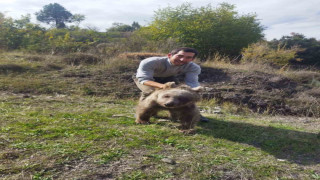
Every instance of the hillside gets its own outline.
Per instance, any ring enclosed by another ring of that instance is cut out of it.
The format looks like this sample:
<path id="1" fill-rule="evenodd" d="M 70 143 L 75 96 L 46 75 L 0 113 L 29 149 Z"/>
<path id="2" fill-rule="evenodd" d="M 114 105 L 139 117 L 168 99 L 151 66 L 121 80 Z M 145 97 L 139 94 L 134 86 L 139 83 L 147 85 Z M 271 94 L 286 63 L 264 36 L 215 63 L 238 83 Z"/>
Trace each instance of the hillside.
<path id="1" fill-rule="evenodd" d="M 95 59 L 90 60 L 90 57 L 76 56 L 72 59 L 64 57 L 11 54 L 12 55 L 2 56 L 2 61 L 0 65 L 0 74 L 5 77 L 10 77 L 10 79 L 3 78 L 0 86 L 0 90 L 4 92 L 21 93 L 28 95 L 39 94 L 79 94 L 84 95 L 107 96 L 122 98 L 138 98 L 139 92 L 131 78 L 139 64 L 139 58 L 144 58 L 148 56 L 136 56 L 129 58 L 122 56 L 113 59 L 105 60 L 102 65 L 95 65 L 90 63 L 97 63 Z M 216 63 L 204 63 L 202 66 L 202 72 L 200 76 L 200 81 L 203 86 L 208 87 L 207 91 L 203 92 L 203 99 L 210 99 L 215 98 L 220 104 L 224 102 L 231 102 L 237 105 L 248 107 L 254 112 L 284 115 L 290 115 L 320 117 L 320 71 L 294 70 L 281 71 L 266 65 L 256 65 L 252 64 L 244 65 L 236 65 Z M 73 61 L 80 61 L 78 65 Z"/>
<path id="2" fill-rule="evenodd" d="M 203 101 L 198 104 L 203 114 L 211 120 L 207 123 L 199 123 L 196 127 L 196 135 L 185 135 L 178 131 L 178 123 L 169 121 L 165 112 L 152 120 L 150 125 L 138 125 L 134 123 L 134 108 L 140 95 L 131 78 L 139 63 L 139 58 L 122 57 L 106 59 L 97 56 L 85 54 L 73 54 L 66 56 L 37 55 L 18 53 L 0 53 L 0 179 L 160 179 L 320 179 L 320 170 L 319 103 L 319 71 L 295 70 L 281 70 L 262 65 L 237 65 L 215 62 L 202 63 L 203 70 L 200 78 L 201 84 L 207 88 L 203 93 Z"/>
<path id="3" fill-rule="evenodd" d="M 215 98 L 222 102 L 228 101 L 239 105 L 243 105 L 249 108 L 255 112 L 264 113 L 283 115 L 312 116 L 319 117 L 320 97 L 320 73 L 313 71 L 306 71 L 302 70 L 294 72 L 284 72 L 280 74 L 268 69 L 250 69 L 244 70 L 240 68 L 236 69 L 218 68 L 204 67 L 200 78 L 204 85 L 213 88 L 203 94 L 205 98 Z"/>

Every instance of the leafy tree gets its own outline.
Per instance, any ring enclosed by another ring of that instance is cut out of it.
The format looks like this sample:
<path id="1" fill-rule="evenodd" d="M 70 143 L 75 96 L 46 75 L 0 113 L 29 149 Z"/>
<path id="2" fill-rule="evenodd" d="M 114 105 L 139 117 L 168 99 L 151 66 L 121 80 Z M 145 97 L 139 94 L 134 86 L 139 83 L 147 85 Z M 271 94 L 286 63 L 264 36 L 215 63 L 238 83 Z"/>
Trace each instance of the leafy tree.
<path id="1" fill-rule="evenodd" d="M 20 31 L 19 29 L 21 25 L 22 27 L 24 23 L 21 22 L 25 21 L 25 19 L 21 20 L 22 21 L 16 20 L 16 21 L 9 17 L 8 18 L 6 17 L 1 13 L 0 14 L 0 47 L 4 49 L 10 50 L 19 48 L 23 37 L 23 31 Z"/>
<path id="2" fill-rule="evenodd" d="M 55 23 L 55 27 L 58 28 L 64 28 L 66 27 L 65 23 L 70 23 L 75 21 L 80 23 L 83 19 L 84 21 L 84 16 L 82 15 L 76 14 L 78 15 L 74 16 L 62 6 L 60 4 L 56 3 L 52 4 L 52 3 L 49 4 L 44 6 L 43 9 L 38 12 L 35 13 L 36 16 L 39 21 L 49 24 L 51 23 Z"/>
<path id="3" fill-rule="evenodd" d="M 85 16 L 81 14 L 74 14 L 72 17 L 72 22 L 76 22 L 76 26 L 80 26 L 79 25 L 83 20 L 85 20 Z"/>
<path id="4" fill-rule="evenodd" d="M 49 44 L 45 37 L 46 29 L 36 24 L 29 23 L 22 29 L 20 29 L 20 32 L 23 32 L 23 37 L 20 46 L 20 48 L 28 51 L 39 52 L 47 52 L 49 49 Z"/>
<path id="5" fill-rule="evenodd" d="M 304 50 L 302 50 L 297 53 L 297 58 L 301 60 L 299 61 L 293 61 L 296 63 L 310 65 L 315 65 L 320 66 L 320 41 L 319 41 L 314 38 L 306 38 L 303 34 L 295 33 L 291 33 L 291 36 L 284 36 L 278 40 L 274 39 L 275 40 L 270 41 L 271 46 L 274 48 L 280 45 L 284 46 L 287 50 L 295 46 L 297 46 Z"/>
<path id="6" fill-rule="evenodd" d="M 46 48 L 48 48 L 48 44 L 44 36 L 45 32 L 45 28 L 42 28 L 38 25 L 30 23 L 30 15 L 23 16 L 19 19 L 15 20 L 11 18 L 7 18 L 0 14 L 0 48 L 8 50 L 22 49 L 26 50 L 42 52 L 46 51 Z"/>
<path id="7" fill-rule="evenodd" d="M 126 24 L 116 22 L 111 25 L 113 26 L 108 29 L 107 28 L 107 32 L 131 32 L 139 29 L 140 27 L 139 23 L 137 22 L 133 22 L 133 24 L 131 26 Z"/>
<path id="8" fill-rule="evenodd" d="M 22 15 L 20 19 L 14 21 L 15 24 L 17 28 L 23 28 L 27 26 L 28 23 L 29 25 L 31 20 L 31 16 L 32 15 L 28 14 L 25 16 Z"/>
<path id="9" fill-rule="evenodd" d="M 131 26 L 126 24 L 116 22 L 112 24 L 112 27 L 108 28 L 106 34 L 109 40 L 112 41 L 122 41 L 129 37 L 133 34 L 133 32 L 139 29 L 140 27 L 139 23 L 135 22 L 133 22 Z"/>
<path id="10" fill-rule="evenodd" d="M 132 27 L 129 25 L 121 23 L 116 22 L 114 23 L 113 23 L 111 28 L 107 29 L 108 32 L 128 32 L 132 31 Z"/>
<path id="11" fill-rule="evenodd" d="M 144 33 L 148 32 L 151 36 L 153 40 L 175 39 L 178 43 L 195 48 L 200 52 L 200 58 L 206 59 L 218 52 L 224 54 L 234 56 L 239 55 L 242 48 L 246 47 L 250 44 L 259 40 L 263 37 L 262 31 L 264 29 L 257 20 L 255 15 L 244 15 L 240 16 L 234 9 L 236 6 L 225 3 L 220 4 L 216 9 L 209 5 L 205 7 L 193 8 L 189 2 L 175 8 L 169 7 L 156 11 L 154 18 L 150 25 L 141 29 Z"/>
<path id="12" fill-rule="evenodd" d="M 0 49 L 7 49 L 7 42 L 6 35 L 8 31 L 7 22 L 8 20 L 3 13 L 0 12 Z"/>
<path id="13" fill-rule="evenodd" d="M 133 31 L 140 29 L 141 27 L 138 22 L 136 22 L 134 21 L 131 26 Z"/>

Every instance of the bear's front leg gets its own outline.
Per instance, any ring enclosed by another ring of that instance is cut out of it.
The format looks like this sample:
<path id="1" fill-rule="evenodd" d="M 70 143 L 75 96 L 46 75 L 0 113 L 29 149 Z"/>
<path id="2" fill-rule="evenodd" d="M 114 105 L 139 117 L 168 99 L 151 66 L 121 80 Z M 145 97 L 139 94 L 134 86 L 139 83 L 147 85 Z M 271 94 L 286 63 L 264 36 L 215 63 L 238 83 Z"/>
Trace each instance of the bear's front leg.
<path id="1" fill-rule="evenodd" d="M 180 115 L 181 129 L 184 130 L 188 130 L 193 129 L 196 124 L 200 119 L 200 113 L 198 108 L 193 104 L 190 105 L 185 107 L 181 109 L 180 109 L 179 113 Z"/>
<path id="2" fill-rule="evenodd" d="M 136 118 L 135 122 L 139 124 L 149 124 L 150 122 L 150 117 L 155 115 L 156 114 L 158 110 L 157 108 L 152 106 L 153 107 L 147 107 L 140 105 L 138 105 L 136 111 Z"/>
<path id="3" fill-rule="evenodd" d="M 180 113 L 178 112 L 174 109 L 169 109 L 170 119 L 175 122 L 177 122 L 180 118 Z"/>

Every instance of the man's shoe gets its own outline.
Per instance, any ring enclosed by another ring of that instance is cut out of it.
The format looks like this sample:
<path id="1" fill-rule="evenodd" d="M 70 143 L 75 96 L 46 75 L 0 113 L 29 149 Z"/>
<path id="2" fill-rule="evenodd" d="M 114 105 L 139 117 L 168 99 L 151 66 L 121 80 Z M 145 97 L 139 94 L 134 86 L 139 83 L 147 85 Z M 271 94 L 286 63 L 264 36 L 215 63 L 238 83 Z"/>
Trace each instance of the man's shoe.
<path id="1" fill-rule="evenodd" d="M 209 119 L 201 115 L 200 116 L 200 121 L 203 122 L 209 122 Z"/>

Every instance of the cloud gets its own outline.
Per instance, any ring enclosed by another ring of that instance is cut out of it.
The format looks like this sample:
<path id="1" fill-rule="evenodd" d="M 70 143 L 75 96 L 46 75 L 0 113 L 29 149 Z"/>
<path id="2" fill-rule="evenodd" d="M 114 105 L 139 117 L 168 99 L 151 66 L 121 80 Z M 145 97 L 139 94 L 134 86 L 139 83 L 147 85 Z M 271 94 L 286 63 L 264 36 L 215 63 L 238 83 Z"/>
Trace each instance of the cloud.
<path id="1" fill-rule="evenodd" d="M 293 32 L 302 34 L 308 37 L 309 38 L 313 38 L 320 39 L 319 35 L 320 23 L 320 22 L 313 18 L 308 18 L 310 19 L 305 19 L 297 21 L 291 21 L 280 23 L 274 24 L 270 26 L 269 27 L 269 28 L 265 30 L 265 32 L 267 36 L 266 37 L 268 40 L 276 38 L 277 39 L 281 38 L 284 35 L 289 35 Z"/>
<path id="2" fill-rule="evenodd" d="M 308 37 L 315 37 L 320 40 L 319 25 L 320 13 L 319 9 L 320 5 L 320 0 L 310 0 L 306 1 L 296 0 L 270 0 L 266 1 L 246 0 L 218 0 L 214 1 L 210 0 L 151 0 L 122 0 L 112 1 L 90 0 L 67 1 L 63 0 L 54 0 L 58 3 L 74 14 L 83 14 L 87 18 L 81 24 L 85 27 L 87 26 L 96 27 L 102 31 L 111 26 L 115 22 L 130 24 L 135 21 L 142 25 L 146 25 L 150 22 L 156 10 L 170 6 L 175 7 L 183 3 L 188 2 L 194 7 L 206 6 L 210 4 L 214 7 L 221 3 L 226 2 L 230 4 L 234 4 L 239 15 L 248 14 L 256 14 L 261 24 L 266 27 L 265 34 L 267 39 L 280 38 L 284 35 L 288 35 L 292 32 L 301 33 Z M 31 14 L 33 22 L 40 23 L 35 20 L 34 13 L 40 11 L 44 5 L 54 3 L 50 0 L 0 0 L 1 12 L 8 16 L 12 17 L 16 19 L 21 17 L 21 15 Z"/>

